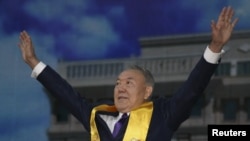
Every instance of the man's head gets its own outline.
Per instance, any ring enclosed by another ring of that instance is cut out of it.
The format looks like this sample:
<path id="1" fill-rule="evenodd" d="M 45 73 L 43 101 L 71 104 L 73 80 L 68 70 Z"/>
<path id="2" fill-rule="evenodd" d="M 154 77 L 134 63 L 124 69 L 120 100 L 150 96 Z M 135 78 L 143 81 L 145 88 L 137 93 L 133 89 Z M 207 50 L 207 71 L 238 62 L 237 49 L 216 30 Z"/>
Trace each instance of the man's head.
<path id="1" fill-rule="evenodd" d="M 117 79 L 115 88 L 114 89 L 114 99 L 115 105 L 118 111 L 121 112 L 130 112 L 132 109 L 136 108 L 142 104 L 149 99 L 153 91 L 154 83 L 154 79 L 151 73 L 147 70 L 135 65 L 128 68 L 121 72 Z"/>

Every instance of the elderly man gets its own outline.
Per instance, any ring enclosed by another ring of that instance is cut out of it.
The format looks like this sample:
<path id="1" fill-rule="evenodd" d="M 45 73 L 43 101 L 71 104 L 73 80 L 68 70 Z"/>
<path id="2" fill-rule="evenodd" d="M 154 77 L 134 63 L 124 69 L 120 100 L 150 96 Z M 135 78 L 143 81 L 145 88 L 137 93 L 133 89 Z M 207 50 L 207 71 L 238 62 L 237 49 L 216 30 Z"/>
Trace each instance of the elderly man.
<path id="1" fill-rule="evenodd" d="M 30 37 L 26 31 L 20 32 L 20 40 L 19 47 L 20 47 L 23 59 L 32 69 L 32 76 L 35 78 L 57 98 L 62 104 L 66 106 L 71 113 L 79 120 L 90 133 L 91 139 L 93 141 L 122 141 L 120 140 L 128 141 L 132 140 L 143 141 L 170 141 L 173 135 L 180 125 L 184 121 L 188 118 L 192 107 L 199 97 L 203 92 L 208 84 L 215 70 L 219 63 L 223 46 L 227 43 L 238 20 L 239 19 L 232 19 L 235 11 L 230 7 L 224 7 L 220 14 L 217 22 L 211 21 L 212 39 L 201 58 L 187 79 L 176 93 L 170 99 L 162 98 L 150 100 L 154 84 L 154 79 L 150 72 L 137 66 L 133 66 L 121 72 L 116 81 L 116 84 L 114 90 L 114 105 L 103 105 L 93 106 L 94 104 L 89 102 L 83 98 L 65 81 L 50 67 L 42 62 L 36 57 L 33 45 Z M 118 131 L 117 126 L 121 126 Z"/>

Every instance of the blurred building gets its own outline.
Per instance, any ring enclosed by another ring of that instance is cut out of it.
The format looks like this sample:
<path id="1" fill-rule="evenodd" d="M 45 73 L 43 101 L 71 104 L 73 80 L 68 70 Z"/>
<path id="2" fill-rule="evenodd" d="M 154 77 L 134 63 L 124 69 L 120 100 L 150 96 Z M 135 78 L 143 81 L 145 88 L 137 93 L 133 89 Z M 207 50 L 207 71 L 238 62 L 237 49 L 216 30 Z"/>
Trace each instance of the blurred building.
<path id="1" fill-rule="evenodd" d="M 76 90 L 91 101 L 96 102 L 112 101 L 114 84 L 117 76 L 126 66 L 133 64 L 137 64 L 145 67 L 151 71 L 155 77 L 156 83 L 154 92 L 152 98 L 156 98 L 161 96 L 170 97 L 186 79 L 194 66 L 200 58 L 211 39 L 210 34 L 196 34 L 194 35 L 181 35 L 176 36 L 144 38 L 139 39 L 141 46 L 142 55 L 138 58 L 130 57 L 132 58 L 87 61 L 65 62 L 59 62 L 57 70 L 61 76 L 67 80 Z M 173 141 L 207 141 L 207 124 L 250 124 L 250 31 L 236 31 L 233 35 L 230 41 L 224 48 L 225 52 L 218 68 L 203 95 L 199 100 L 194 107 L 190 118 L 184 122 L 176 133 Z M 51 97 L 52 113 L 52 124 L 48 131 L 50 141 L 78 141 L 89 140 L 89 136 L 82 125 L 61 105 Z"/>

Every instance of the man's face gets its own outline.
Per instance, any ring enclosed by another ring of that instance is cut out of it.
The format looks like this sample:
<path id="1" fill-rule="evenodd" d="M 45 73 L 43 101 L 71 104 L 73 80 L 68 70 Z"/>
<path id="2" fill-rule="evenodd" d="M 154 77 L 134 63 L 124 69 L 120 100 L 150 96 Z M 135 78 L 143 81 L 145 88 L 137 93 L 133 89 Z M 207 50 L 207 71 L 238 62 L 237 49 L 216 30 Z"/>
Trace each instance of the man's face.
<path id="1" fill-rule="evenodd" d="M 152 87 L 146 85 L 145 79 L 144 77 L 139 71 L 135 70 L 125 70 L 118 76 L 115 88 L 114 89 L 114 99 L 115 105 L 118 111 L 121 112 L 129 112 L 133 109 L 139 106 L 150 96 L 152 91 L 151 90 Z"/>

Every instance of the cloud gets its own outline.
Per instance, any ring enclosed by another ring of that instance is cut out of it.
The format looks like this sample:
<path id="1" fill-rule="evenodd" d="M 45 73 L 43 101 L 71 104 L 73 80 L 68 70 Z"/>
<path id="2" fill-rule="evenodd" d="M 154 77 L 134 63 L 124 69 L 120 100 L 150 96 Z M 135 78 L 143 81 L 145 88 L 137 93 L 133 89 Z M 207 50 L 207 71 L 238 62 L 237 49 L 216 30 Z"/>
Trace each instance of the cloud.
<path id="1" fill-rule="evenodd" d="M 73 16 L 72 13 L 77 12 L 76 14 L 78 15 L 81 14 L 86 14 L 83 12 L 87 11 L 88 8 L 89 10 L 90 2 L 89 4 L 88 0 L 73 0 L 69 1 L 53 0 L 54 1 L 48 0 L 32 0 L 25 3 L 24 8 L 27 13 L 32 16 L 38 18 L 40 18 L 45 21 L 48 21 L 60 18 L 63 19 L 64 17 Z"/>
<path id="2" fill-rule="evenodd" d="M 54 36 L 55 42 L 53 49 L 58 58 L 65 60 L 79 60 L 100 59 L 104 59 L 109 58 L 110 55 L 115 54 L 121 55 L 122 57 L 127 56 L 129 57 L 132 54 L 139 54 L 140 47 L 133 41 L 129 41 L 125 39 L 123 34 L 120 29 L 124 28 L 125 21 L 121 24 L 121 19 L 124 19 L 124 8 L 120 5 L 112 5 L 112 1 L 108 10 L 102 8 L 97 6 L 93 1 L 83 0 L 66 1 L 62 2 L 58 0 L 52 1 L 45 1 L 35 0 L 25 4 L 24 8 L 27 13 L 39 22 L 39 24 L 35 24 L 33 28 L 42 33 L 45 34 Z M 116 49 L 123 46 L 123 42 L 127 42 L 128 46 L 127 47 L 129 51 L 123 52 Z M 136 38 L 129 40 L 137 40 Z M 136 49 L 129 49 L 131 48 L 138 48 Z"/>
<path id="3" fill-rule="evenodd" d="M 190 1 L 186 3 L 182 3 L 182 8 L 185 9 L 190 9 L 188 10 L 196 9 L 196 12 L 193 12 L 192 15 L 197 15 L 195 21 L 196 19 L 196 29 L 197 33 L 204 32 L 210 32 L 210 24 L 211 20 L 215 20 L 216 21 L 222 8 L 226 6 L 230 6 L 235 9 L 235 14 L 234 16 L 240 19 L 235 28 L 235 30 L 249 29 L 250 21 L 248 20 L 250 17 L 250 15 L 248 14 L 250 11 L 250 10 L 248 7 L 248 6 L 250 3 L 250 1 L 246 0 L 237 1 L 233 0 L 221 1 L 212 2 L 208 0 L 206 1 L 199 2 L 199 3 L 195 0 L 190 0 Z"/>
<path id="4" fill-rule="evenodd" d="M 250 2 L 249 0 L 240 0 L 242 1 L 233 2 L 231 3 L 236 3 L 232 6 L 235 7 L 235 17 L 238 17 L 239 19 L 239 21 L 236 26 L 237 28 L 243 30 L 241 29 L 246 30 L 246 29 L 249 30 L 250 28 L 250 14 L 249 16 L 250 10 L 248 4 L 249 6 Z"/>
<path id="5" fill-rule="evenodd" d="M 73 58 L 90 59 L 101 58 L 105 58 L 105 54 L 110 51 L 112 50 L 112 46 L 116 46 L 119 45 L 120 39 L 119 34 L 118 34 L 114 31 L 110 25 L 109 21 L 105 18 L 101 16 L 94 16 L 92 17 L 87 17 L 78 19 L 78 22 L 72 27 L 73 31 L 66 32 L 66 33 L 59 36 L 58 39 L 59 41 L 60 39 L 60 43 L 59 47 L 62 47 L 66 50 L 63 52 L 70 52 L 70 54 L 64 54 L 64 57 Z M 77 30 L 79 31 L 75 32 L 73 32 Z"/>

